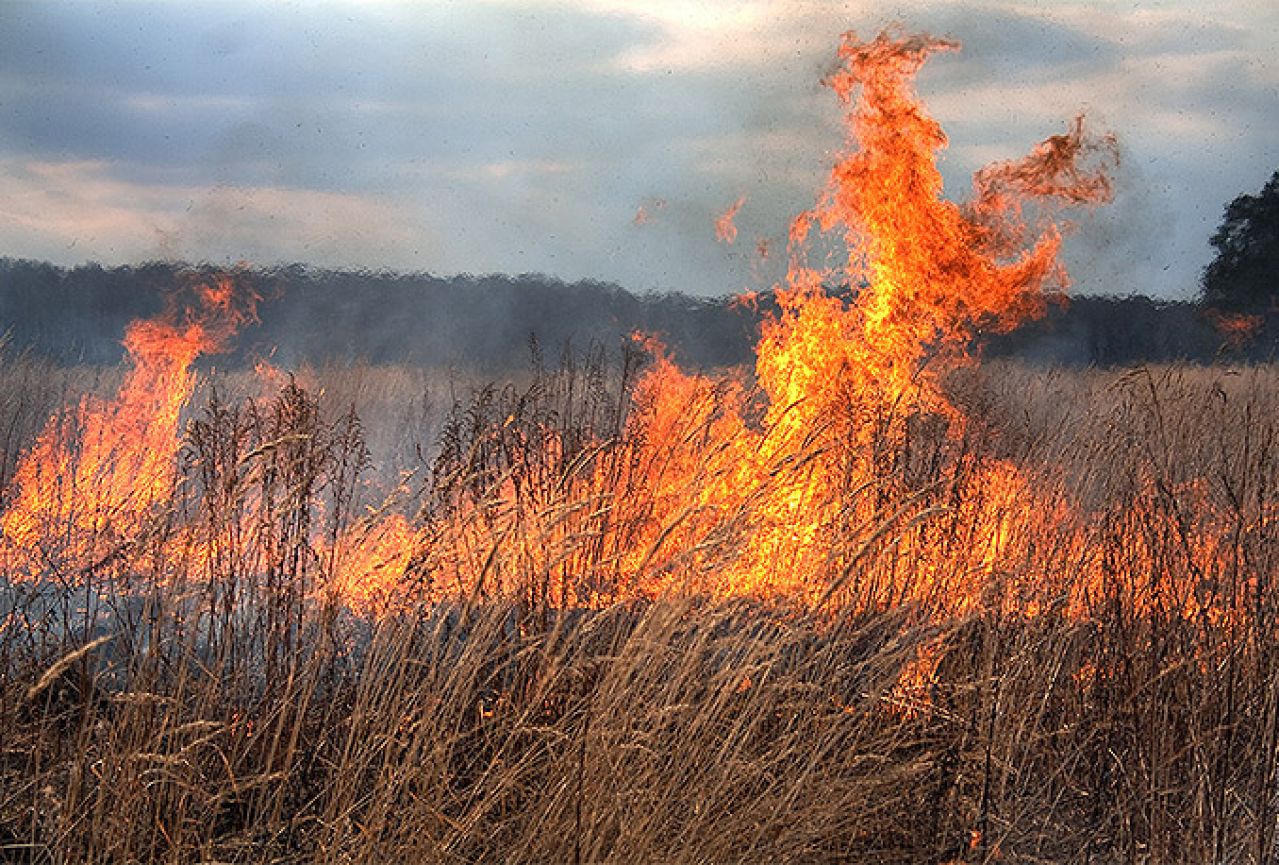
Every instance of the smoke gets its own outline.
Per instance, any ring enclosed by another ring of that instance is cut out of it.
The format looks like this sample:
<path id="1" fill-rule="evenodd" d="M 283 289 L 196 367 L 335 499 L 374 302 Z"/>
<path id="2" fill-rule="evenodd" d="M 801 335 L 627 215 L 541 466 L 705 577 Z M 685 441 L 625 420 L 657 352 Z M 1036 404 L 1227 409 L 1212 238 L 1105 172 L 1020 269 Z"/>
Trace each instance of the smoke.
<path id="1" fill-rule="evenodd" d="M 1161 206 L 1156 191 L 1159 187 L 1138 159 L 1121 144 L 1121 155 L 1113 175 L 1114 199 L 1109 206 L 1077 215 L 1062 257 L 1074 278 L 1073 292 L 1121 296 L 1140 294 L 1187 300 L 1194 296 L 1194 286 L 1169 275 L 1174 260 L 1176 239 L 1174 214 Z"/>

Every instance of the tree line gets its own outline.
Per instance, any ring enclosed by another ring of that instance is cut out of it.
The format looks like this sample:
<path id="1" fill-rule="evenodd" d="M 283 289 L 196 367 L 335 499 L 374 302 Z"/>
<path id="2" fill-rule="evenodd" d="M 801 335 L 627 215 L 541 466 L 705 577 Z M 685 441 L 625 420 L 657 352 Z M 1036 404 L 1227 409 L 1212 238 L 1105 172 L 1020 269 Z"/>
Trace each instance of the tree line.
<path id="1" fill-rule="evenodd" d="M 220 363 L 228 366 L 266 357 L 283 366 L 328 362 L 414 363 L 505 370 L 526 365 L 534 346 L 547 353 L 596 341 L 616 346 L 636 332 L 659 335 L 680 362 L 692 368 L 714 368 L 750 362 L 761 319 L 777 310 L 771 294 L 764 292 L 750 306 L 727 298 L 697 298 L 674 293 L 636 295 L 612 284 L 593 281 L 567 282 L 537 274 L 438 277 L 427 274 L 329 270 L 295 266 L 281 269 L 236 271 L 235 277 L 260 295 L 259 324 L 247 329 Z M 1226 309 L 1202 302 L 1157 301 L 1143 296 L 1115 297 L 1078 296 L 1050 307 L 1046 316 L 1005 334 L 978 334 L 980 348 L 986 356 L 1015 357 L 1038 363 L 1101 366 L 1182 360 L 1209 362 L 1222 357 L 1265 361 L 1275 354 L 1279 322 L 1273 309 Z M 185 265 L 161 262 L 110 268 L 93 265 L 65 268 L 38 261 L 0 258 L 0 332 L 5 332 L 11 349 L 30 350 L 66 363 L 111 364 L 122 359 L 121 336 L 128 321 L 161 313 L 170 288 L 193 270 Z"/>
<path id="2" fill-rule="evenodd" d="M 376 363 L 413 363 L 507 370 L 528 360 L 530 348 L 620 342 L 636 332 L 660 336 L 682 364 L 703 368 L 741 365 L 751 359 L 760 321 L 777 310 L 767 291 L 747 305 L 730 298 L 697 298 L 676 293 L 633 294 L 614 284 L 592 281 L 567 282 L 538 274 L 439 277 L 431 274 L 328 270 L 296 265 L 272 270 L 237 270 L 233 276 L 260 295 L 260 324 L 238 341 L 231 363 L 267 357 L 282 365 L 360 360 Z M 1204 270 L 1197 301 L 1161 301 L 1142 296 L 1085 296 L 1050 305 L 1047 314 L 1008 333 L 975 335 L 986 356 L 1013 357 L 1050 364 L 1111 366 L 1147 362 L 1274 359 L 1279 345 L 1279 174 L 1277 170 L 1257 195 L 1239 194 L 1227 207 L 1211 243 L 1217 255 Z M 158 314 L 173 286 L 201 269 L 167 262 L 108 268 L 93 264 L 68 269 L 37 261 L 0 257 L 0 335 L 8 345 L 69 362 L 112 364 L 121 358 L 120 336 L 129 321 Z"/>

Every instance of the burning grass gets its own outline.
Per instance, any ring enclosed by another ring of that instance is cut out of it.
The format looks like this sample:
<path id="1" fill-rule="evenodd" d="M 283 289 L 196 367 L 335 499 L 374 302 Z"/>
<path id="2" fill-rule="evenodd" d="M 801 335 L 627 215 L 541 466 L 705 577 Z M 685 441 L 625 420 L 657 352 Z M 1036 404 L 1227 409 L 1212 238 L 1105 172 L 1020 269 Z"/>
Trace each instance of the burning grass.
<path id="1" fill-rule="evenodd" d="M 611 360 L 599 349 L 453 401 L 427 451 L 405 445 L 431 429 L 419 373 L 403 370 L 261 372 L 234 396 L 195 377 L 191 363 L 251 318 L 251 300 L 228 282 L 188 285 L 189 303 L 126 334 L 131 361 L 114 396 L 85 396 L 34 430 L 30 407 L 50 401 L 30 360 L 13 368 L 9 429 L 31 431 L 20 460 L 5 446 L 7 484 L 0 523 L 0 722 L 12 732 L 0 763 L 0 847 L 7 856 L 40 861 L 1174 861 L 1269 861 L 1274 852 L 1278 694 L 1274 594 L 1279 384 L 1272 369 L 1047 373 L 973 364 L 969 348 L 980 329 L 1012 327 L 1064 285 L 1054 208 L 1106 199 L 1115 144 L 1075 123 L 1019 161 L 983 169 L 967 206 L 943 200 L 934 158 L 946 139 L 910 90 L 914 71 L 947 41 L 887 34 L 868 42 L 847 35 L 831 85 L 848 109 L 850 142 L 817 206 L 794 223 L 789 280 L 761 334 L 756 367 L 713 376 L 682 371 L 648 338 Z M 816 269 L 806 251 L 815 231 L 848 253 L 835 269 Z M 377 441 L 402 468 L 402 476 L 371 471 Z"/>
<path id="2" fill-rule="evenodd" d="M 1000 365 L 968 370 L 948 382 L 949 397 L 976 418 L 959 440 L 917 419 L 880 486 L 850 494 L 875 498 L 882 522 L 832 538 L 835 594 L 819 609 L 794 599 L 719 599 L 703 586 L 680 584 L 649 600 L 637 595 L 598 514 L 532 498 L 493 503 L 490 488 L 514 483 L 504 453 L 528 446 L 519 482 L 581 462 L 588 451 L 557 453 L 530 437 L 551 417 L 597 433 L 613 423 L 617 383 L 582 367 L 543 373 L 518 389 L 480 390 L 453 412 L 414 526 L 432 539 L 429 555 L 400 563 L 393 591 L 352 607 L 335 600 L 343 562 L 323 545 L 370 520 L 359 482 L 339 493 L 342 460 L 358 453 L 347 413 L 320 410 L 293 384 L 259 406 L 208 404 L 189 430 L 178 493 L 133 540 L 128 557 L 71 580 L 7 584 L 0 628 L 5 746 L 0 817 L 6 857 L 29 861 L 387 861 L 1026 861 L 1265 861 L 1273 847 L 1278 686 L 1273 591 L 1279 379 L 1271 368 L 1059 373 Z M 753 521 L 745 513 L 703 537 L 685 564 L 708 572 L 740 550 Z M 440 563 L 486 566 L 485 581 L 440 601 Z M 998 499 L 982 466 L 1013 464 L 1035 499 Z M 560 604 L 555 575 L 562 564 L 591 608 Z M 373 392 L 397 388 L 405 373 L 365 370 L 360 377 Z M 981 595 L 959 605 L 947 586 L 971 586 L 980 573 Z M 498 544 L 495 527 L 510 523 L 531 534 Z M 251 520 L 230 518 L 256 499 Z"/>

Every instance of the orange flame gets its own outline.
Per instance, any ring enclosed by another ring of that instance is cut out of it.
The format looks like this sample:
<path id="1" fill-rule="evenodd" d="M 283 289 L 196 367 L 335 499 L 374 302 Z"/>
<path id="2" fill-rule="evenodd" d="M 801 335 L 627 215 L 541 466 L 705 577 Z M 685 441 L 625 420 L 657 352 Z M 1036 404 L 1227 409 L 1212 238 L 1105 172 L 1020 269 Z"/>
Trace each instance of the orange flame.
<path id="1" fill-rule="evenodd" d="M 1263 315 L 1234 313 L 1209 309 L 1206 314 L 1218 334 L 1222 338 L 1225 349 L 1237 351 L 1252 343 L 1263 329 L 1265 321 Z"/>
<path id="2" fill-rule="evenodd" d="M 654 221 L 657 215 L 666 205 L 666 200 L 659 198 L 655 198 L 646 200 L 638 206 L 632 220 L 634 225 L 641 226 L 648 224 Z"/>
<path id="3" fill-rule="evenodd" d="M 682 371 L 655 340 L 643 341 L 654 361 L 637 383 L 624 438 L 634 449 L 613 461 L 600 454 L 537 482 L 513 464 L 466 513 L 449 512 L 431 565 L 435 584 L 466 593 L 494 591 L 512 574 L 541 574 L 543 597 L 570 604 L 599 602 L 591 587 L 602 569 L 611 572 L 617 593 L 652 595 L 672 588 L 716 595 L 753 594 L 821 601 L 845 585 L 862 555 L 883 539 L 881 527 L 909 526 L 909 516 L 884 511 L 874 495 L 897 471 L 876 463 L 884 441 L 900 441 L 908 424 L 934 417 L 961 426 L 965 419 L 945 398 L 940 374 L 969 360 L 969 344 L 981 328 L 1007 328 L 1043 309 L 1045 292 L 1064 289 L 1067 280 L 1056 259 L 1062 232 L 1045 217 L 1047 205 L 1101 202 L 1111 195 L 1107 171 L 1115 157 L 1114 140 L 1088 138 L 1080 119 L 1019 162 L 1001 163 L 977 173 L 974 199 L 964 207 L 945 199 L 935 157 L 947 138 L 910 89 L 913 76 L 932 53 L 958 48 L 946 40 L 885 34 L 865 43 L 849 32 L 838 51 L 844 65 L 827 80 L 847 108 L 850 141 L 816 206 L 792 224 L 788 281 L 775 292 L 780 311 L 762 327 L 754 373 L 763 400 L 753 401 L 745 379 L 715 379 Z M 1026 506 L 1027 486 L 1012 467 L 994 462 L 970 480 L 983 514 L 977 533 L 965 539 L 973 569 L 994 574 L 1010 540 L 1004 513 Z M 944 586 L 938 576 L 923 572 L 906 585 L 858 587 L 878 603 L 947 591 L 956 610 L 977 602 L 978 583 L 961 573 L 962 585 Z M 843 243 L 847 254 L 841 267 L 825 270 L 806 264 L 808 241 L 817 230 Z M 591 537 L 595 556 L 578 573 L 571 546 Z M 730 241 L 741 199 L 718 220 L 717 234 Z M 542 452 L 566 450 L 553 431 L 535 430 Z M 1033 210 L 1045 220 L 1035 233 L 1024 215 Z M 590 530 L 573 521 L 586 512 Z"/>
<path id="4" fill-rule="evenodd" d="M 1062 233 L 1048 218 L 1049 207 L 1106 201 L 1116 149 L 1113 139 L 1088 137 L 1081 119 L 1021 160 L 993 165 L 976 173 L 973 200 L 962 206 L 944 198 L 936 157 L 947 138 L 912 91 L 912 78 L 931 54 L 959 47 L 950 41 L 885 33 L 868 42 L 849 32 L 838 49 L 842 66 L 826 80 L 846 108 L 849 141 L 816 205 L 792 223 L 787 283 L 775 290 L 779 312 L 762 326 L 754 371 L 758 400 L 745 376 L 717 378 L 683 372 L 654 340 L 644 342 L 654 360 L 635 385 L 622 439 L 575 448 L 551 427 L 516 428 L 514 415 L 493 436 L 509 436 L 477 499 L 442 506 L 439 522 L 424 528 L 398 515 L 369 517 L 330 538 L 307 538 L 308 552 L 331 561 L 329 590 L 357 609 L 377 610 L 394 601 L 394 588 L 415 568 L 435 592 L 474 595 L 518 584 L 540 602 L 579 604 L 676 589 L 716 595 L 774 595 L 820 603 L 851 586 L 860 561 L 893 530 L 909 546 L 909 529 L 947 508 L 908 508 L 919 496 L 902 465 L 885 464 L 913 429 L 967 422 L 945 395 L 942 373 L 970 361 L 970 343 L 983 328 L 1004 329 L 1043 311 L 1045 293 L 1064 290 L 1067 278 L 1056 260 Z M 11 572 L 31 577 L 93 568 L 142 533 L 172 493 L 180 417 L 194 386 L 191 362 L 216 348 L 252 315 L 252 298 L 221 281 L 197 289 L 198 312 L 132 324 L 126 336 L 132 367 L 114 400 L 85 400 L 69 420 L 54 419 L 20 466 L 0 527 L 0 556 Z M 966 478 L 981 516 L 964 542 L 969 569 L 944 578 L 925 562 L 903 582 L 855 587 L 877 604 L 942 593 L 957 611 L 976 603 L 982 575 L 995 575 L 1015 527 L 1004 516 L 1030 505 L 1026 483 L 1010 465 L 989 461 Z M 843 248 L 838 268 L 814 267 L 808 241 L 819 235 Z M 732 243 L 744 196 L 716 221 L 717 237 Z M 885 506 L 878 492 L 891 483 L 906 503 Z M 550 471 L 520 462 L 537 447 Z M 641 225 L 663 201 L 642 205 L 635 220 Z M 60 538 L 56 559 L 41 545 Z"/>
<path id="5" fill-rule="evenodd" d="M 840 159 L 816 208 L 798 218 L 792 231 L 792 248 L 800 247 L 814 227 L 842 234 L 849 251 L 842 278 L 854 289 L 855 300 L 843 310 L 820 296 L 823 274 L 792 263 L 789 288 L 779 294 L 783 319 L 767 334 L 780 349 L 770 359 L 761 351 L 761 373 L 786 405 L 811 392 L 814 376 L 828 382 L 852 379 L 859 391 L 871 390 L 880 404 L 892 404 L 918 386 L 926 407 L 936 409 L 942 401 L 925 366 L 947 368 L 966 359 L 968 344 L 979 327 L 1006 329 L 1042 312 L 1044 291 L 1065 289 L 1067 276 L 1057 262 L 1061 232 L 1051 223 L 1030 243 L 1020 214 L 1027 201 L 1103 202 L 1111 197 L 1107 169 L 1115 158 L 1114 141 L 1087 139 L 1081 119 L 1065 134 L 1051 137 L 1021 162 L 999 164 L 982 169 L 975 178 L 976 198 L 964 208 L 943 198 L 936 153 L 947 145 L 946 136 L 911 90 L 912 77 L 933 52 L 958 50 L 957 43 L 924 36 L 898 38 L 886 33 L 867 43 L 848 32 L 838 53 L 845 65 L 827 80 L 849 110 L 850 134 L 859 148 Z M 812 339 L 837 340 L 834 350 L 816 350 Z M 1098 154 L 1101 164 L 1088 170 L 1080 160 Z"/>
<path id="6" fill-rule="evenodd" d="M 72 577 L 82 571 L 108 564 L 171 496 L 181 414 L 194 390 L 194 376 L 190 366 L 200 354 L 218 351 L 241 325 L 253 317 L 257 298 L 252 292 L 237 290 L 228 277 L 194 287 L 195 307 L 181 315 L 174 307 L 156 319 L 133 322 L 123 338 L 131 365 L 117 394 L 109 400 L 86 396 L 71 416 L 54 416 L 17 468 L 6 509 L 0 517 L 0 559 L 15 578 Z"/>
<path id="7" fill-rule="evenodd" d="M 1067 133 L 1049 139 L 1024 160 L 987 167 L 975 178 L 976 198 L 964 207 L 944 199 L 936 157 L 947 138 L 910 89 L 912 78 L 931 53 L 958 49 L 955 42 L 885 34 L 865 43 L 849 32 L 838 51 L 844 66 L 827 80 L 847 108 L 852 149 L 839 160 L 816 207 L 797 218 L 792 229 L 789 283 L 776 291 L 781 313 L 762 327 L 755 372 L 768 406 L 759 426 L 744 421 L 740 389 L 726 391 L 711 408 L 714 445 L 699 444 L 696 464 L 678 468 L 679 454 L 690 449 L 681 435 L 696 414 L 688 411 L 691 392 L 710 392 L 704 380 L 684 374 L 661 356 L 639 386 L 639 399 L 651 407 L 636 416 L 646 440 L 663 454 L 663 474 L 652 479 L 654 502 L 672 502 L 654 527 L 672 523 L 685 511 L 736 513 L 750 500 L 755 524 L 738 559 L 721 572 L 721 591 L 813 595 L 826 580 L 830 536 L 847 518 L 848 494 L 877 482 L 873 466 L 857 465 L 851 444 L 870 448 L 891 418 L 922 410 L 962 420 L 941 393 L 938 374 L 968 360 L 968 345 L 980 327 L 1008 328 L 1043 309 L 1044 291 L 1065 288 L 1066 278 L 1056 259 L 1062 234 L 1050 223 L 1032 240 L 1021 216 L 1026 203 L 1055 200 L 1072 204 L 1106 201 L 1111 193 L 1107 170 L 1114 160 L 1114 140 L 1088 138 L 1079 119 Z M 844 266 L 832 272 L 805 264 L 807 242 L 814 229 L 843 239 L 848 251 Z M 1016 481 L 1005 478 L 998 486 L 1016 491 Z M 800 463 L 805 471 L 779 470 Z"/>
<path id="8" fill-rule="evenodd" d="M 732 205 L 715 220 L 715 234 L 717 241 L 730 245 L 735 242 L 738 232 L 734 220 L 746 201 L 746 196 L 742 195 Z"/>

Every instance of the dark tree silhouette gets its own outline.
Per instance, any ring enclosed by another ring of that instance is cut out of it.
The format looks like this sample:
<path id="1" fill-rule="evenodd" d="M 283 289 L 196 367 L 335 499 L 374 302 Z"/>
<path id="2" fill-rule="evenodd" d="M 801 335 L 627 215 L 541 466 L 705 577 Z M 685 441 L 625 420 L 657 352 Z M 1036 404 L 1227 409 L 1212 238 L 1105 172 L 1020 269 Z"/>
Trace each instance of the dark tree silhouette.
<path id="1" fill-rule="evenodd" d="M 1205 269 L 1202 278 L 1202 299 L 1209 307 L 1232 312 L 1261 312 L 1269 310 L 1279 302 L 1279 171 L 1277 171 L 1257 195 L 1239 195 L 1226 208 L 1223 222 L 1210 240 L 1218 255 Z"/>
<path id="2" fill-rule="evenodd" d="M 592 281 L 568 283 L 539 274 L 482 276 L 324 270 L 296 265 L 268 270 L 235 270 L 234 279 L 248 282 L 260 296 L 258 323 L 241 331 L 230 350 L 212 360 L 221 369 L 267 357 L 282 368 L 328 362 L 412 363 L 478 369 L 499 378 L 530 363 L 530 335 L 553 361 L 565 344 L 583 352 L 597 342 L 615 352 L 635 332 L 659 335 L 680 363 L 693 370 L 751 365 L 760 321 L 779 310 L 772 291 L 760 292 L 753 304 L 675 294 L 633 294 L 616 285 Z M 192 270 L 208 274 L 217 268 L 162 262 L 111 268 L 92 265 L 70 268 L 0 256 L 0 364 L 8 351 L 30 350 L 65 363 L 116 364 L 123 358 L 121 337 L 129 320 L 159 314 L 174 288 L 186 283 Z M 1033 363 L 1102 366 L 1183 360 L 1215 362 L 1224 343 L 1220 325 L 1252 317 L 1183 301 L 1162 301 L 1140 296 L 1102 297 L 1084 295 L 1050 307 L 1046 316 L 1008 333 L 985 334 L 974 347 L 986 357 L 1016 357 Z M 1231 356 L 1264 360 L 1279 357 L 1275 326 L 1268 323 Z M 1279 321 L 1279 312 L 1258 318 Z"/>

